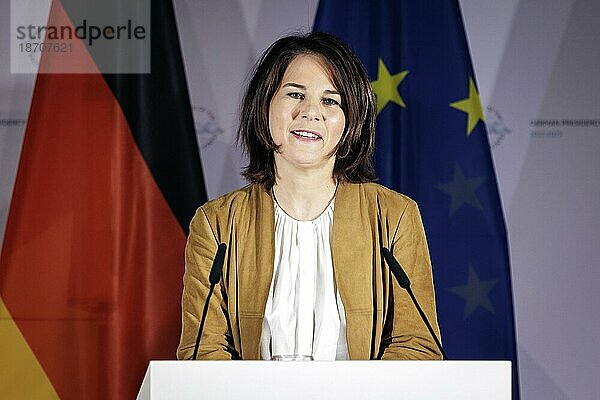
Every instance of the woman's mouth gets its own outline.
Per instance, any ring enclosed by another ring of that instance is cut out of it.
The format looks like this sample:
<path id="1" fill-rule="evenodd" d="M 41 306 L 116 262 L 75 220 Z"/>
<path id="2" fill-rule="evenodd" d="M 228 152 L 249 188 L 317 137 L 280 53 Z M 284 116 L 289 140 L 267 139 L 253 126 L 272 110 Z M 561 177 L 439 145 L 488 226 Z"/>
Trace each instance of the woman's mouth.
<path id="1" fill-rule="evenodd" d="M 318 133 L 313 131 L 303 130 L 294 130 L 290 132 L 292 133 L 292 135 L 301 140 L 308 141 L 317 141 L 322 139 L 321 135 Z"/>

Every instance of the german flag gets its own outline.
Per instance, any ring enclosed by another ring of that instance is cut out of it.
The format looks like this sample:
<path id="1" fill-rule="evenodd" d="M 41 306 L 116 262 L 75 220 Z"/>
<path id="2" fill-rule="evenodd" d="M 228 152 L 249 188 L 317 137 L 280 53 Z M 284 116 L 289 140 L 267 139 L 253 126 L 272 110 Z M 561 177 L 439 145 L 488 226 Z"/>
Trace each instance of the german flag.
<path id="1" fill-rule="evenodd" d="M 150 35 L 151 43 L 150 74 L 107 74 L 93 44 L 77 38 L 72 39 L 72 64 L 87 67 L 87 74 L 38 73 L 32 100 L 0 260 L 0 399 L 134 399 L 149 359 L 174 359 L 180 331 L 180 299 L 182 287 L 183 254 L 188 224 L 197 206 L 207 200 L 173 8 L 171 0 L 151 0 Z M 73 16 L 84 1 L 53 0 L 47 26 L 74 26 Z M 40 71 L 68 66 L 59 54 L 45 53 L 40 60 Z M 115 52 L 114 61 L 126 55 Z"/>

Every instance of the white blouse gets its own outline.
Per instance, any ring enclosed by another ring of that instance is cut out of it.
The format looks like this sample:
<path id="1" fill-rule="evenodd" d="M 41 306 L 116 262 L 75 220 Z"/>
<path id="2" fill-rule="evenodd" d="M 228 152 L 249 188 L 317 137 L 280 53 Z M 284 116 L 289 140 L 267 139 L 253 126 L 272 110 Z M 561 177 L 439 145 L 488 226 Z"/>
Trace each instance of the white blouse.
<path id="1" fill-rule="evenodd" d="M 266 306 L 261 338 L 261 358 L 267 360 L 278 355 L 287 355 L 312 356 L 314 360 L 332 360 L 349 359 L 346 338 L 346 323 L 344 309 L 335 283 L 331 250 L 331 243 L 334 205 L 332 201 L 320 216 L 310 221 L 299 221 L 286 214 L 275 201 L 275 252 L 274 271 Z"/>

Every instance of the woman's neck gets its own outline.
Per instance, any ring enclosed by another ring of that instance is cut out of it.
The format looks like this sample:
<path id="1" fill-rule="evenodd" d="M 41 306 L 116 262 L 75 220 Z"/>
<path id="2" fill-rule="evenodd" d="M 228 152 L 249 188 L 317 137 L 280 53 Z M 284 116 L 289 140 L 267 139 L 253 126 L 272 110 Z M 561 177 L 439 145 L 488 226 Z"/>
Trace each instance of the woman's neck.
<path id="1" fill-rule="evenodd" d="M 334 195 L 336 190 L 336 183 L 332 176 L 332 171 L 312 171 L 288 172 L 277 173 L 276 183 L 273 188 L 273 192 L 280 207 L 289 215 L 293 218 L 299 220 L 312 220 L 316 218 L 323 212 L 330 202 Z"/>

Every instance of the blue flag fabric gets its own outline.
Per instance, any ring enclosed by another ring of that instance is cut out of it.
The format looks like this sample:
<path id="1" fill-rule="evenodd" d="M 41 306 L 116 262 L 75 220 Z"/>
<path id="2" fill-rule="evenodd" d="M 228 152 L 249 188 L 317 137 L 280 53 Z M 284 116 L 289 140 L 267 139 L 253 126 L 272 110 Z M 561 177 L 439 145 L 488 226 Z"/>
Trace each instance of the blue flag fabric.
<path id="1" fill-rule="evenodd" d="M 362 60 L 370 76 L 378 105 L 375 164 L 380 183 L 408 195 L 419 204 L 428 239 L 434 272 L 438 315 L 445 349 L 450 359 L 513 360 L 513 398 L 518 398 L 518 384 L 511 281 L 506 230 L 480 101 L 471 62 L 459 6 L 456 0 L 422 0 L 372 1 L 321 0 L 313 30 L 331 33 L 346 41 Z"/>

